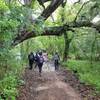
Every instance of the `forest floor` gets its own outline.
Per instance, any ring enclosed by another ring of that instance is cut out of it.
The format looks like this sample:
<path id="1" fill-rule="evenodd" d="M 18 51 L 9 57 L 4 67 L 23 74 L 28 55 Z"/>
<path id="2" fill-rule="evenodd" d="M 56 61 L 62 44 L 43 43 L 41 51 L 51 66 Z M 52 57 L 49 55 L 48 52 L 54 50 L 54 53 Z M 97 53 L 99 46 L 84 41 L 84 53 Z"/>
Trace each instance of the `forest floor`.
<path id="1" fill-rule="evenodd" d="M 94 93 L 94 89 L 91 86 L 80 83 L 80 82 L 77 77 L 72 71 L 62 68 L 59 69 L 59 71 L 55 71 L 54 68 L 53 64 L 49 62 L 44 64 L 43 69 L 42 75 L 40 78 L 37 67 L 36 69 L 29 70 L 27 67 L 23 75 L 23 79 L 25 83 L 25 84 L 19 87 L 19 97 L 18 95 L 17 100 L 100 100 L 100 96 Z"/>

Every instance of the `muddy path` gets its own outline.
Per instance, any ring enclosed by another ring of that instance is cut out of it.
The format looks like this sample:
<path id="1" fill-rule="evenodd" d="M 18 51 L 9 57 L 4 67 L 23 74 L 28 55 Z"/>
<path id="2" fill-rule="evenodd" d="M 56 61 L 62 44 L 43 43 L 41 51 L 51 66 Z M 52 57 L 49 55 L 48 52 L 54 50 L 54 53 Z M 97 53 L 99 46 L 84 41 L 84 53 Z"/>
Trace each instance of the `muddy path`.
<path id="1" fill-rule="evenodd" d="M 75 90 L 68 84 L 67 84 L 61 80 L 65 77 L 61 75 L 57 75 L 59 74 L 59 70 L 58 72 L 54 70 L 54 69 L 53 65 L 48 63 L 49 64 L 44 64 L 43 68 L 43 72 L 41 77 L 39 76 L 38 69 L 30 70 L 26 69 L 24 78 L 25 84 L 25 86 L 20 89 L 20 93 L 21 93 L 18 99 L 19 100 L 81 100 L 79 93 Z"/>
<path id="2" fill-rule="evenodd" d="M 17 100 L 96 100 L 100 100 L 100 99 L 93 99 L 95 98 L 91 99 L 92 98 L 86 99 L 88 97 L 84 97 L 86 98 L 84 99 L 83 98 L 80 91 L 77 90 L 79 89 L 74 88 L 70 82 L 66 82 L 67 80 L 66 81 L 67 76 L 68 78 L 70 81 L 71 79 L 70 80 L 69 77 L 73 74 L 70 72 L 69 74 L 69 70 L 67 73 L 65 69 L 60 69 L 59 71 L 55 71 L 54 68 L 53 64 L 51 63 L 45 63 L 43 67 L 43 70 L 42 75 L 40 78 L 38 71 L 38 69 L 37 68 L 32 70 L 26 69 L 25 68 L 25 72 L 23 76 L 23 81 L 24 79 L 25 84 L 19 88 L 20 93 L 18 97 L 17 96 Z M 78 80 L 73 78 L 73 76 L 71 77 L 74 79 L 71 80 L 74 80 L 72 83 L 74 84 L 74 81 L 75 83 L 77 86 L 76 81 L 78 81 Z"/>

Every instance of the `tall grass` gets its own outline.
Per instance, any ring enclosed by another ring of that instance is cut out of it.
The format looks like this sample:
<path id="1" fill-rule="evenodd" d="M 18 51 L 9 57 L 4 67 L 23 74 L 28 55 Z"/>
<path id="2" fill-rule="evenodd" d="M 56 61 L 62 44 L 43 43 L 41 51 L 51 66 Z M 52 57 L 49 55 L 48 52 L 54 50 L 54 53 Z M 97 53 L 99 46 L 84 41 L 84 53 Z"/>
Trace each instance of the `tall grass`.
<path id="1" fill-rule="evenodd" d="M 96 88 L 96 89 L 100 91 L 100 62 L 93 62 L 91 66 L 91 63 L 89 61 L 79 60 L 68 60 L 68 62 L 64 62 L 63 65 L 68 68 L 72 70 L 74 70 L 78 72 L 79 78 L 81 82 L 85 82 L 86 84 L 90 84 Z"/>

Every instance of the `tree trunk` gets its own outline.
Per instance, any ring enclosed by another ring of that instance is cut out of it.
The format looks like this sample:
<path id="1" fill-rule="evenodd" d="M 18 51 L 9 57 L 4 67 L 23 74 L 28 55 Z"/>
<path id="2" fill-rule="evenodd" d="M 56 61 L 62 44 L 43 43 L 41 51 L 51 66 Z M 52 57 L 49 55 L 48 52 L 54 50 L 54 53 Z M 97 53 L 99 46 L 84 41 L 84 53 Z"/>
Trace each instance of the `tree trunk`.
<path id="1" fill-rule="evenodd" d="M 70 43 L 68 39 L 68 34 L 65 32 L 64 34 L 65 46 L 64 50 L 63 61 L 67 61 L 68 58 L 69 46 Z"/>

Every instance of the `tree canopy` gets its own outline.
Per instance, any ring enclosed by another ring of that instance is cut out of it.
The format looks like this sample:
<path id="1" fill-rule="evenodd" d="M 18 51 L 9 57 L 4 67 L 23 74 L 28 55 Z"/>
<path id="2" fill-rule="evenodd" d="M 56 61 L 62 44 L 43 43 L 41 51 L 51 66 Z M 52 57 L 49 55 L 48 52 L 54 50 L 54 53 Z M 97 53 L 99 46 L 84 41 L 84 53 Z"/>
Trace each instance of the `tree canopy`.
<path id="1" fill-rule="evenodd" d="M 3 29 L 4 30 L 6 31 L 10 29 L 10 33 L 7 34 L 11 34 L 11 38 L 13 39 L 10 39 L 13 45 L 15 45 L 27 39 L 38 36 L 49 35 L 55 35 L 59 36 L 68 31 L 74 31 L 78 28 L 85 27 L 85 28 L 89 27 L 90 28 L 94 28 L 98 33 L 100 32 L 99 25 L 100 27 L 99 20 L 100 20 L 99 15 L 99 11 L 100 7 L 99 5 L 100 1 L 98 0 L 77 0 L 72 2 L 69 0 L 1 0 L 0 3 L 0 17 L 1 15 L 0 22 L 0 27 L 2 28 L 1 33 Z M 62 22 L 61 14 L 62 15 L 64 16 L 64 21 Z"/>

